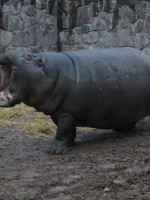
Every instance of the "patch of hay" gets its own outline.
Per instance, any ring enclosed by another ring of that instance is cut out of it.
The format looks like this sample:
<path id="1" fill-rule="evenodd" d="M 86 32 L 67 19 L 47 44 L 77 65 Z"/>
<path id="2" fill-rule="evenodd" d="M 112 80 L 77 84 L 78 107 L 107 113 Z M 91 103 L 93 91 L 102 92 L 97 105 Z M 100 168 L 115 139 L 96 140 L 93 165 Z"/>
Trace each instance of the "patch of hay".
<path id="1" fill-rule="evenodd" d="M 13 118 L 17 118 L 23 116 L 24 116 L 33 112 L 34 112 L 36 111 L 32 108 L 27 106 L 22 103 L 23 104 L 16 105 L 15 107 L 9 108 L 0 108 L 0 118 L 2 119 L 6 118 L 4 119 L 8 118 L 7 119 Z"/>
<path id="2" fill-rule="evenodd" d="M 138 123 L 149 124 L 150 124 L 150 117 L 149 116 L 145 118 Z"/>
<path id="3" fill-rule="evenodd" d="M 31 138 L 46 137 L 53 137 L 55 132 L 56 132 L 56 127 L 50 119 L 50 116 L 47 116 L 42 113 L 38 112 L 33 108 L 27 106 L 23 104 L 20 104 L 12 108 L 0 108 L 0 127 L 6 128 L 6 129 L 10 127 L 15 125 L 16 126 L 23 130 L 27 135 L 33 137 Z"/>
<path id="4" fill-rule="evenodd" d="M 18 125 L 18 123 L 13 121 L 7 120 L 0 120 L 0 126 L 5 127 L 9 126 Z"/>
<path id="5" fill-rule="evenodd" d="M 43 120 L 37 120 L 37 121 L 33 123 L 31 122 L 29 122 L 22 124 L 22 127 L 25 132 L 26 133 L 30 135 L 30 137 L 38 138 L 39 137 L 45 137 L 49 138 L 54 137 L 54 135 L 56 131 L 56 125 L 55 127 L 54 123 L 50 122 L 47 122 Z"/>

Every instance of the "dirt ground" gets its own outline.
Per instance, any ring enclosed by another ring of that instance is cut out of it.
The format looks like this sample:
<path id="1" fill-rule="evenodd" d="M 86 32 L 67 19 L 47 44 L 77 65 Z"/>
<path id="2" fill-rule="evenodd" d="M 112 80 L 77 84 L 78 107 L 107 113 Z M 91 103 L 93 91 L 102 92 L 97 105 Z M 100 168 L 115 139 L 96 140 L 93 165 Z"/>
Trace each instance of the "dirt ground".
<path id="1" fill-rule="evenodd" d="M 44 137 L 31 138 L 25 131 L 18 126 L 14 124 L 10 126 L 0 125 L 0 200 L 107 200 L 126 200 L 130 199 L 145 200 L 150 200 L 150 123 L 144 121 L 144 122 L 137 124 L 136 128 L 130 132 L 120 133 L 116 133 L 111 130 L 82 129 L 78 129 L 78 133 L 75 146 L 69 149 L 69 153 L 66 155 L 50 155 L 47 152 L 54 136 L 54 134 L 49 133 L 52 137 L 48 138 Z"/>

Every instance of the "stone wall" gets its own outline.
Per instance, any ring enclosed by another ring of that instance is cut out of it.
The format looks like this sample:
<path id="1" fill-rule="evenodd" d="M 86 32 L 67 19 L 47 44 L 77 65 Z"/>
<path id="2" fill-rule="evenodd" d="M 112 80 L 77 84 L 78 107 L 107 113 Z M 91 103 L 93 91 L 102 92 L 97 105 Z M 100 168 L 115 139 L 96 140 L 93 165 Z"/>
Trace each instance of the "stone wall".
<path id="1" fill-rule="evenodd" d="M 6 46 L 9 49 L 37 52 L 42 51 L 61 51 L 83 49 L 118 47 L 123 47 L 128 46 L 140 49 L 150 55 L 150 0 L 69 0 L 1 0 L 0 15 L 0 45 Z"/>
<path id="2" fill-rule="evenodd" d="M 31 51 L 33 52 L 46 51 L 57 50 L 58 35 L 57 22 L 57 17 L 46 12 L 47 1 L 37 0 L 6 0 L 1 2 L 0 27 L 0 45 L 6 46 L 8 49 L 13 50 Z"/>
<path id="3" fill-rule="evenodd" d="M 65 9 L 68 13 L 63 13 L 62 22 L 62 29 L 60 32 L 60 41 L 62 46 L 62 50 L 69 50 L 93 48 L 123 47 L 129 46 L 134 47 L 141 49 L 150 55 L 150 5 L 149 1 L 141 1 L 113 0 L 93 1 L 87 0 L 83 0 L 81 4 L 72 5 L 72 1 L 66 1 Z M 73 6 L 75 7 L 72 9 Z"/>

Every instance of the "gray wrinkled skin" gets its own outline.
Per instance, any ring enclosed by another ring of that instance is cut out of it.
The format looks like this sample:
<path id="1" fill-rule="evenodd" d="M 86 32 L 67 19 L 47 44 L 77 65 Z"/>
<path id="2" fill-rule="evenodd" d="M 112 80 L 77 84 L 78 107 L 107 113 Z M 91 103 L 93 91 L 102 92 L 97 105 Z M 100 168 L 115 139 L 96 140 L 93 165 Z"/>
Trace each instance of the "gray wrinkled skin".
<path id="1" fill-rule="evenodd" d="M 1 106 L 6 107 L 13 106 L 21 102 L 33 107 L 47 115 L 50 115 L 55 124 L 58 126 L 56 136 L 49 152 L 58 154 L 67 152 L 67 146 L 72 145 L 74 142 L 76 135 L 76 126 L 85 126 L 104 129 L 125 130 L 131 129 L 135 124 L 137 122 L 150 114 L 150 58 L 141 51 L 131 48 L 113 48 L 111 49 L 93 50 L 56 53 L 53 52 L 49 53 L 29 54 L 21 53 L 0 54 L 0 65 L 9 65 L 18 67 L 12 72 L 12 79 L 9 88 L 10 92 L 13 94 L 13 98 L 6 103 L 1 103 Z"/>

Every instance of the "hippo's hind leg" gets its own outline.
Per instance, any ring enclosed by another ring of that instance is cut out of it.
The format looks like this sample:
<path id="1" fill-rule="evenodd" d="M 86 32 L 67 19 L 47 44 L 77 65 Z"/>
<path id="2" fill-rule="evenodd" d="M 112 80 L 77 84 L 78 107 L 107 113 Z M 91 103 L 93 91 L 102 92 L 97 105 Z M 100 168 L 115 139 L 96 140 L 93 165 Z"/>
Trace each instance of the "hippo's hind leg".
<path id="1" fill-rule="evenodd" d="M 74 117 L 72 115 L 64 113 L 59 116 L 57 126 L 57 132 L 54 140 L 50 148 L 50 153 L 55 154 L 63 154 L 67 153 L 68 149 L 68 145 L 69 146 L 73 145 L 76 135 L 76 121 Z"/>
<path id="2" fill-rule="evenodd" d="M 132 123 L 127 126 L 120 128 L 116 129 L 118 128 L 114 129 L 113 130 L 117 132 L 122 132 L 129 131 L 133 129 L 136 123 L 137 122 L 133 123 Z"/>

